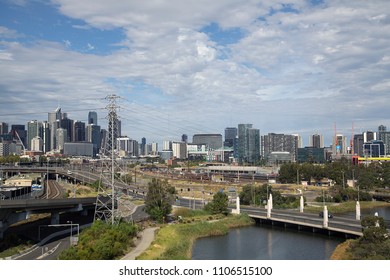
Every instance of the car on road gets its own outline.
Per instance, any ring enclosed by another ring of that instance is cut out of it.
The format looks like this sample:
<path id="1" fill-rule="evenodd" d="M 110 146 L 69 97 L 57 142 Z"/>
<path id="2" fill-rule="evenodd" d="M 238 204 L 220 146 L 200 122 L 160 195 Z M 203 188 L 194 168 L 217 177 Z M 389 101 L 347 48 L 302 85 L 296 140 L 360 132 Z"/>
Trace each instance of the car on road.
<path id="1" fill-rule="evenodd" d="M 322 212 L 320 212 L 319 215 L 319 217 L 323 218 L 324 217 L 324 213 Z M 333 218 L 333 214 L 332 214 L 328 212 L 328 218 Z"/>

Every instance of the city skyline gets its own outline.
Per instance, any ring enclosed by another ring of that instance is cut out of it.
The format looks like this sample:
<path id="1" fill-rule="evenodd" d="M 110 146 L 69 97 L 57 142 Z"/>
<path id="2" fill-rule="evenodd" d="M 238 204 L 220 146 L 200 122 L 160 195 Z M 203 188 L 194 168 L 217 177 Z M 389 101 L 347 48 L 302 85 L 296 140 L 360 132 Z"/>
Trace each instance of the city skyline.
<path id="1" fill-rule="evenodd" d="M 279 135 L 282 137 L 291 137 L 296 138 L 298 148 L 308 147 L 329 148 L 335 149 L 335 139 L 338 139 L 338 147 L 340 146 L 342 150 L 342 154 L 348 154 L 347 150 L 353 146 L 357 145 L 356 139 L 361 138 L 362 143 L 366 143 L 372 140 L 380 140 L 380 133 L 389 134 L 386 125 L 378 125 L 377 129 L 354 133 L 353 138 L 340 132 L 332 135 L 331 143 L 325 145 L 323 134 L 319 133 L 310 134 L 306 142 L 300 134 L 290 134 L 282 132 L 264 132 L 250 124 L 237 124 L 236 126 L 225 127 L 224 132 L 206 133 L 194 133 L 190 139 L 198 138 L 204 135 L 213 137 L 220 136 L 222 146 L 229 147 L 233 147 L 235 141 L 230 142 L 232 135 L 239 139 L 240 126 L 249 128 L 252 130 L 257 131 L 258 137 L 269 137 L 273 135 Z M 25 138 L 27 151 L 31 143 L 31 139 L 37 135 L 38 126 L 43 135 L 44 128 L 49 129 L 51 119 L 53 115 L 59 115 L 61 124 L 72 122 L 70 136 L 66 142 L 91 142 L 91 125 L 98 128 L 99 132 L 95 132 L 100 135 L 105 130 L 107 134 L 108 127 L 102 127 L 93 123 L 89 124 L 92 114 L 96 120 L 99 116 L 95 111 L 85 112 L 89 118 L 85 121 L 74 120 L 70 118 L 68 113 L 63 111 L 59 106 L 53 111 L 48 113 L 47 120 L 30 120 L 23 124 L 6 123 L 0 120 L 0 130 L 4 135 L 7 130 L 10 134 L 13 127 L 23 126 L 25 135 L 21 138 Z M 164 151 L 167 142 L 183 142 L 183 136 L 188 138 L 188 134 L 177 135 L 170 139 L 166 138 L 160 142 L 156 141 L 147 141 L 146 136 L 139 139 L 130 136 L 126 134 L 118 134 L 117 137 L 127 138 L 135 141 L 141 144 L 145 141 L 144 145 L 158 145 L 158 151 Z M 83 133 L 73 131 L 83 124 Z M 200 141 L 192 141 L 188 144 L 207 143 Z M 118 120 L 119 132 L 122 122 L 120 119 Z M 386 146 L 389 140 L 384 140 L 386 136 L 382 136 Z M 85 139 L 83 140 L 76 140 L 77 137 Z M 259 149 L 264 145 L 259 143 Z M 211 149 L 217 149 L 215 145 Z M 44 143 L 51 140 L 46 140 L 43 144 L 48 145 Z M 234 129 L 233 134 L 230 130 Z M 246 138 L 241 135 L 242 139 Z M 55 141 L 52 138 L 51 142 Z M 144 148 L 140 147 L 141 151 Z M 264 151 L 259 154 L 264 154 Z M 313 138 L 319 138 L 316 140 Z"/>
<path id="2" fill-rule="evenodd" d="M 190 135 L 198 133 L 223 133 L 224 128 L 250 122 L 263 135 L 269 133 L 300 134 L 306 146 L 311 134 L 323 134 L 325 147 L 331 144 L 336 122 L 337 131 L 350 139 L 353 125 L 355 135 L 369 130 L 376 131 L 379 125 L 390 126 L 390 118 L 386 107 L 389 101 L 390 39 L 389 17 L 390 4 L 386 1 L 279 1 L 253 1 L 249 2 L 225 1 L 214 3 L 203 1 L 161 1 L 148 4 L 143 1 L 122 2 L 90 1 L 14 1 L 0 0 L 0 121 L 12 124 L 25 124 L 32 120 L 44 121 L 48 113 L 60 106 L 72 119 L 87 122 L 87 111 L 97 111 L 101 128 L 107 128 L 105 96 L 114 93 L 123 97 L 118 115 L 122 122 L 123 134 L 139 141 L 144 137 L 150 142 L 162 143 L 166 139 L 179 140 L 183 133 Z"/>

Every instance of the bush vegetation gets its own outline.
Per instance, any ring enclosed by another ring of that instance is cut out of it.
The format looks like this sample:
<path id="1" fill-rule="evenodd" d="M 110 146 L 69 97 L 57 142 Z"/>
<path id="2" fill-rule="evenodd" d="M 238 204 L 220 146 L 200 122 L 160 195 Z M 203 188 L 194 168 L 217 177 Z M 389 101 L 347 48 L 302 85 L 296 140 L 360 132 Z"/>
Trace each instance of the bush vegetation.
<path id="1" fill-rule="evenodd" d="M 70 248 L 64 251 L 60 254 L 59 259 L 66 260 L 111 260 L 123 255 L 129 247 L 133 246 L 133 239 L 137 234 L 138 230 L 136 226 L 121 222 L 117 225 L 110 225 L 101 221 L 95 221 L 91 227 L 83 231 L 80 235 L 78 245 Z"/>

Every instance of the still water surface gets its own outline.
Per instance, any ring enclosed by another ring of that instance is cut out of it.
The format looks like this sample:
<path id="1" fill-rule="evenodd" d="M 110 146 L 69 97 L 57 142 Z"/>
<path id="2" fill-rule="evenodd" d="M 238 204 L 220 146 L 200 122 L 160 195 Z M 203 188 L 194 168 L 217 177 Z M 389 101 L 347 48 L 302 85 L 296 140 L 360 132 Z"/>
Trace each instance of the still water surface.
<path id="1" fill-rule="evenodd" d="M 201 238 L 195 242 L 193 249 L 192 256 L 192 260 L 324 260 L 329 259 L 337 245 L 345 241 L 344 238 L 296 230 L 287 228 L 261 224 L 257 224 L 254 226 L 245 227 L 231 230 L 227 235 L 223 236 Z M 386 220 L 390 220 L 390 207 L 362 211 L 363 216 L 372 215 L 376 212 Z M 349 213 L 352 217 L 355 213 Z"/>

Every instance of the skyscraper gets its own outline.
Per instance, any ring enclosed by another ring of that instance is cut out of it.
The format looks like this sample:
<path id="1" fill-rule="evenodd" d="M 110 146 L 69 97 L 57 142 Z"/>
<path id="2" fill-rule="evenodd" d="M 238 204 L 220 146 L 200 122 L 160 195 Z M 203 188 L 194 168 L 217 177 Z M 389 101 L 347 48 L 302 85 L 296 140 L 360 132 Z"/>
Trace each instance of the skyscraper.
<path id="1" fill-rule="evenodd" d="M 92 124 L 88 124 L 86 130 L 86 141 L 89 142 L 93 143 L 93 145 L 94 155 L 98 154 L 100 149 L 102 146 L 102 141 L 106 140 L 104 139 L 106 138 L 102 138 L 102 136 L 105 137 L 107 133 L 105 132 L 107 131 L 101 131 L 101 127 L 97 125 Z"/>
<path id="2" fill-rule="evenodd" d="M 362 155 L 363 157 L 363 145 L 364 143 L 363 134 L 356 134 L 354 135 L 353 144 L 353 154 L 361 157 Z"/>
<path id="3" fill-rule="evenodd" d="M 88 124 L 91 124 L 98 125 L 98 120 L 97 113 L 93 111 L 90 111 L 88 114 Z"/>
<path id="4" fill-rule="evenodd" d="M 26 149 L 29 150 L 31 150 L 32 146 L 32 141 L 35 137 L 39 136 L 42 140 L 43 136 L 43 127 L 42 122 L 38 122 L 37 120 L 34 120 L 27 123 L 27 145 Z"/>
<path id="5" fill-rule="evenodd" d="M 386 126 L 380 125 L 378 128 L 378 134 L 379 140 L 383 141 L 385 149 L 385 153 L 386 155 L 390 155 L 390 132 L 387 131 Z"/>
<path id="6" fill-rule="evenodd" d="M 86 134 L 85 123 L 80 121 L 75 121 L 74 123 L 73 130 L 73 134 L 72 141 L 75 142 L 81 142 L 85 141 L 86 137 Z"/>
<path id="7" fill-rule="evenodd" d="M 221 148 L 223 144 L 222 143 L 222 135 L 220 134 L 194 134 L 192 143 L 195 144 L 205 144 L 207 145 L 209 150 L 216 150 Z"/>
<path id="8" fill-rule="evenodd" d="M 141 155 L 147 155 L 146 146 L 146 139 L 144 136 L 141 140 L 141 150 L 140 148 Z"/>
<path id="9" fill-rule="evenodd" d="M 229 127 L 225 128 L 225 137 L 224 146 L 229 147 L 234 147 L 234 141 L 237 137 L 237 128 L 235 127 Z"/>
<path id="10" fill-rule="evenodd" d="M 252 124 L 238 124 L 238 158 L 240 163 L 248 161 L 247 160 L 247 129 L 252 128 Z"/>
<path id="11" fill-rule="evenodd" d="M 267 135 L 262 136 L 262 145 L 261 145 L 264 158 L 268 158 L 272 152 L 286 152 L 290 153 L 292 161 L 297 159 L 298 143 L 298 137 L 297 137 L 293 135 L 283 134 L 270 133 Z"/>
<path id="12" fill-rule="evenodd" d="M 252 164 L 256 163 L 260 158 L 260 133 L 259 129 L 252 128 L 252 124 L 238 124 L 238 159 L 240 163 L 246 162 Z"/>
<path id="13" fill-rule="evenodd" d="M 322 148 L 324 147 L 324 143 L 323 136 L 318 134 L 314 134 L 309 137 L 309 146 L 311 147 L 318 148 Z"/>
<path id="14" fill-rule="evenodd" d="M 66 117 L 60 120 L 60 128 L 66 129 L 67 133 L 67 135 L 66 142 L 70 142 L 72 141 L 73 131 L 74 122 L 73 120 Z"/>
<path id="15" fill-rule="evenodd" d="M 377 140 L 377 133 L 372 131 L 365 131 L 367 132 L 363 132 L 363 136 L 364 140 L 365 143 L 373 140 Z"/>
<path id="16" fill-rule="evenodd" d="M 4 134 L 8 134 L 8 124 L 3 122 L 0 122 L 0 135 Z"/>
<path id="17" fill-rule="evenodd" d="M 62 118 L 62 114 L 61 109 L 62 108 L 58 107 L 53 111 L 55 112 L 49 112 L 48 115 L 48 119 L 50 134 L 50 150 L 55 150 L 57 147 L 57 141 L 56 137 L 57 133 L 57 129 L 60 128 L 60 121 Z"/>

